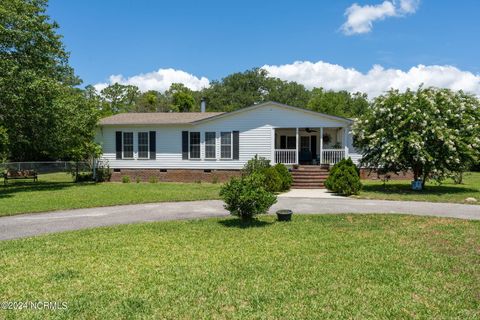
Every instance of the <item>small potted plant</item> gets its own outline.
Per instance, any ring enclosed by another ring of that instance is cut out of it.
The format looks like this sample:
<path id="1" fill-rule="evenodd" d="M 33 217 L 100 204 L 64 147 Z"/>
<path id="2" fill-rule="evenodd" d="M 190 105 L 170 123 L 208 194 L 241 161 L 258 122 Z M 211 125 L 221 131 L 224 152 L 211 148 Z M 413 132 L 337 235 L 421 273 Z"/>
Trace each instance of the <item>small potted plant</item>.
<path id="1" fill-rule="evenodd" d="M 284 209 L 283 210 L 279 210 L 276 212 L 278 221 L 291 221 L 292 214 L 293 214 L 292 210 Z"/>

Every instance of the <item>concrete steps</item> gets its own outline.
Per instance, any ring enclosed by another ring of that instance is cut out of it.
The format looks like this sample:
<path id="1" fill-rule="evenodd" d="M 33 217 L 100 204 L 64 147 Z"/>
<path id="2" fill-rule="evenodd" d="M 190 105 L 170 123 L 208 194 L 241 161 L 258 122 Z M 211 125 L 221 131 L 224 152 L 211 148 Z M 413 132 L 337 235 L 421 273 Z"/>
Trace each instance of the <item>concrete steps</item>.
<path id="1" fill-rule="evenodd" d="M 291 170 L 293 181 L 292 188 L 305 189 L 321 189 L 325 188 L 324 181 L 328 178 L 329 170 L 328 168 L 315 165 L 302 165 Z"/>

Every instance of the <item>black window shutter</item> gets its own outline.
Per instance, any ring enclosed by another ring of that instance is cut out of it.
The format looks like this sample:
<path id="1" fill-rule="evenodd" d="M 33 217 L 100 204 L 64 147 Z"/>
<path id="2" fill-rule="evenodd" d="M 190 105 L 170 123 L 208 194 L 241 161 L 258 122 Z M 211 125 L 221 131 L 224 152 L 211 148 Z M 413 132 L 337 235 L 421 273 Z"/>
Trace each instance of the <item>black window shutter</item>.
<path id="1" fill-rule="evenodd" d="M 188 131 L 182 131 L 182 159 L 184 160 L 188 160 Z"/>
<path id="2" fill-rule="evenodd" d="M 116 159 L 122 159 L 122 132 L 120 131 L 116 131 Z"/>
<path id="3" fill-rule="evenodd" d="M 239 131 L 233 131 L 233 160 L 239 160 Z"/>
<path id="4" fill-rule="evenodd" d="M 150 159 L 155 160 L 156 158 L 156 131 L 150 131 L 149 134 L 149 143 Z"/>

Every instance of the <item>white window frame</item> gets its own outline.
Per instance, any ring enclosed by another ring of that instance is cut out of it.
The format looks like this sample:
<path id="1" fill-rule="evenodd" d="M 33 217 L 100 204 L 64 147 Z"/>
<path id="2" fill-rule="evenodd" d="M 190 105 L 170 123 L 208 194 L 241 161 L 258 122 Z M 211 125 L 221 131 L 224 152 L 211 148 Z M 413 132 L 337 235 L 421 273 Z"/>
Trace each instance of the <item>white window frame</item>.
<path id="1" fill-rule="evenodd" d="M 128 131 L 130 132 L 125 132 L 127 131 L 123 132 L 122 133 L 122 159 L 125 159 L 130 160 L 134 159 L 135 154 L 134 149 L 134 132 Z M 125 157 L 124 153 L 125 139 L 125 134 L 131 134 L 132 136 L 132 157 Z"/>
<path id="2" fill-rule="evenodd" d="M 220 132 L 220 159 L 223 160 L 229 160 L 233 159 L 233 132 L 231 131 L 224 131 Z M 222 134 L 224 133 L 229 133 L 230 135 L 230 157 L 222 157 Z"/>
<path id="3" fill-rule="evenodd" d="M 201 132 L 197 131 L 189 131 L 188 142 L 188 153 L 189 159 L 196 160 L 197 160 L 201 159 L 201 144 L 202 146 L 201 139 Z M 198 145 L 199 149 L 199 156 L 194 158 L 192 157 L 191 156 L 191 136 L 192 133 L 198 133 L 199 137 L 199 141 Z"/>
<path id="4" fill-rule="evenodd" d="M 212 160 L 218 159 L 217 158 L 217 135 L 215 131 L 205 131 L 204 134 L 204 151 L 205 159 Z M 207 146 L 213 146 L 214 148 L 214 156 L 212 157 L 208 157 L 207 154 Z M 207 133 L 213 133 L 214 137 L 213 142 L 213 144 L 207 144 Z"/>
<path id="5" fill-rule="evenodd" d="M 150 159 L 150 135 L 148 131 L 140 131 L 142 132 L 137 132 L 137 150 L 138 150 L 137 154 L 137 158 L 142 160 L 149 159 Z M 144 134 L 143 133 L 147 135 L 147 156 L 145 157 L 140 157 L 140 143 L 139 138 L 140 134 Z"/>

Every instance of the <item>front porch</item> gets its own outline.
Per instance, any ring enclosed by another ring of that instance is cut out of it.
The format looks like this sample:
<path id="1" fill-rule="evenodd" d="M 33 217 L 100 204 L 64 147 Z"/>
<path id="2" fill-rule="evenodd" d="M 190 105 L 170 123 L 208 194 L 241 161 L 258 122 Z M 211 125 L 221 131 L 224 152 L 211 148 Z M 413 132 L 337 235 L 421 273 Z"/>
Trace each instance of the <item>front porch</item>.
<path id="1" fill-rule="evenodd" d="M 307 128 L 300 128 L 277 128 L 273 129 L 274 143 L 272 150 L 274 163 L 282 163 L 286 165 L 324 165 L 322 164 L 332 165 L 349 156 L 348 141 L 348 127 L 329 127 Z"/>

